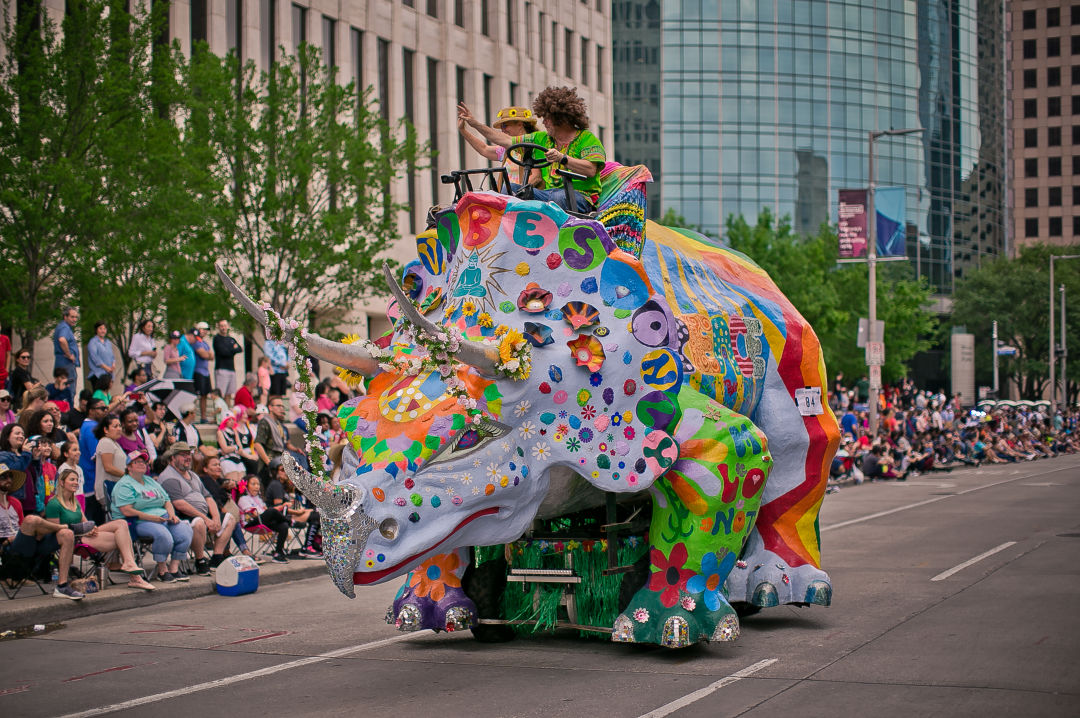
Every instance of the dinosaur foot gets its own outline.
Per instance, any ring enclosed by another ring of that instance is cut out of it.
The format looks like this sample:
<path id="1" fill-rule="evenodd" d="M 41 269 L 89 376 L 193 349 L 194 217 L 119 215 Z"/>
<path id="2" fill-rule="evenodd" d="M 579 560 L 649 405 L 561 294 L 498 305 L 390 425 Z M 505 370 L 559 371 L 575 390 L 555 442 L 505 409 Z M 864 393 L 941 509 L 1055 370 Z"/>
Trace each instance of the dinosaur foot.
<path id="1" fill-rule="evenodd" d="M 477 621 L 477 612 L 474 604 L 459 587 L 447 587 L 438 601 L 432 595 L 418 596 L 411 587 L 405 587 L 399 594 L 388 611 L 386 618 L 388 624 L 395 625 L 400 631 L 409 632 L 430 629 L 436 631 L 458 631 L 473 628 Z"/>
<path id="2" fill-rule="evenodd" d="M 693 594 L 681 593 L 671 606 L 665 605 L 661 594 L 644 588 L 636 594 L 625 611 L 615 619 L 612 640 L 618 642 L 654 643 L 669 648 L 680 648 L 704 641 L 732 641 L 738 638 L 740 630 L 738 618 L 732 608 L 718 591 L 704 594 Z"/>
<path id="3" fill-rule="evenodd" d="M 827 574 L 811 565 L 791 566 L 771 552 L 762 549 L 747 555 L 743 560 L 738 561 L 727 578 L 725 586 L 731 603 L 743 603 L 758 607 L 771 607 L 783 604 L 816 605 L 827 606 L 831 604 L 832 586 Z"/>

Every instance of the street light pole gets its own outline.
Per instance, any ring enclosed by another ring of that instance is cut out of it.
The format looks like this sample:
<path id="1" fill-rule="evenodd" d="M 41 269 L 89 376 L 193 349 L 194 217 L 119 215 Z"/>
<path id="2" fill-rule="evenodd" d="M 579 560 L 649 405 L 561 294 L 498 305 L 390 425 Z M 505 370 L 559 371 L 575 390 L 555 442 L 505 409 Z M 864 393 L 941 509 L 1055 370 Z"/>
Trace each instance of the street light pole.
<path id="1" fill-rule="evenodd" d="M 1056 357 L 1054 315 L 1054 261 L 1061 259 L 1080 259 L 1080 254 L 1073 255 L 1050 255 L 1049 264 L 1049 379 L 1050 388 L 1049 395 L 1051 418 L 1056 416 L 1056 390 L 1055 361 Z M 1064 324 L 1061 330 L 1064 337 Z M 1064 306 L 1061 311 L 1064 313 Z"/>
<path id="2" fill-rule="evenodd" d="M 994 400 L 998 399 L 999 384 L 998 329 L 998 325 L 997 320 L 992 320 L 993 363 L 993 384 Z"/>
<path id="3" fill-rule="evenodd" d="M 867 260 L 868 266 L 869 342 L 883 342 L 883 337 L 876 337 L 877 299 L 876 266 L 877 262 L 876 231 L 876 217 L 874 208 L 875 182 L 874 147 L 875 140 L 883 136 L 897 136 L 922 132 L 923 128 L 907 128 L 909 129 L 873 131 L 868 132 L 868 144 L 869 174 L 867 207 L 868 225 L 868 249 Z M 881 388 L 879 374 L 877 380 L 871 379 L 869 390 L 869 426 L 871 435 L 876 435 L 879 421 L 878 410 L 878 395 Z M 868 374 L 873 375 L 873 371 L 868 363 Z"/>

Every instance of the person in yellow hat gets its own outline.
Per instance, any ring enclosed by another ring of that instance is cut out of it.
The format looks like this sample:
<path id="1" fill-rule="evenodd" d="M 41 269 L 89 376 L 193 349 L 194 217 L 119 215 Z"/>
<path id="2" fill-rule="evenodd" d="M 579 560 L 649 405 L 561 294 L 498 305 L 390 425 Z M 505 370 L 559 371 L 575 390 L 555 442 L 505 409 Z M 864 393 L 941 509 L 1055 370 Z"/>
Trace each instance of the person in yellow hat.
<path id="1" fill-rule="evenodd" d="M 490 161 L 503 163 L 512 182 L 521 185 L 528 183 L 523 168 L 507 160 L 505 156 L 506 150 L 503 146 L 486 144 L 482 138 L 469 131 L 467 122 L 459 117 L 458 130 L 471 147 L 482 156 Z M 521 137 L 538 129 L 536 117 L 530 108 L 518 106 L 510 106 L 499 110 L 492 125 L 493 128 L 500 130 L 511 137 Z M 539 182 L 539 172 L 536 172 L 535 182 Z"/>

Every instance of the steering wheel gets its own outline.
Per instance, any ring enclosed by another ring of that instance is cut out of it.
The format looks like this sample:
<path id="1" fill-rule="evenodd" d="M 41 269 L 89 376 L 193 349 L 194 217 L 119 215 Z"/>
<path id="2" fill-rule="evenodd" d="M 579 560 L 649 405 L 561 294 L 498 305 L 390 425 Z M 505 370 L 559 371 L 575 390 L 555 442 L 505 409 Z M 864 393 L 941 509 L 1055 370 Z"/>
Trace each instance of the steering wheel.
<path id="1" fill-rule="evenodd" d="M 538 151 L 545 154 L 550 148 L 535 143 L 527 142 L 522 142 L 509 146 L 506 151 L 506 157 L 513 163 L 526 170 L 526 176 L 534 169 L 540 169 L 548 166 L 553 163 L 544 157 L 537 159 L 532 151 Z M 520 159 L 513 154 L 516 150 L 520 150 L 522 156 Z"/>

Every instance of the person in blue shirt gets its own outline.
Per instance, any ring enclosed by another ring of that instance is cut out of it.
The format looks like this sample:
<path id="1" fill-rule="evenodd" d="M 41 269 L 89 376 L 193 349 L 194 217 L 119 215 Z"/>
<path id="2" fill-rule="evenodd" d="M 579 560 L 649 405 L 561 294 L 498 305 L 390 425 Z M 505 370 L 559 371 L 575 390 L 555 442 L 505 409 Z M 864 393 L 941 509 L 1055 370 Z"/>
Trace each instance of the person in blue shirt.
<path id="1" fill-rule="evenodd" d="M 105 511 L 96 498 L 94 491 L 96 484 L 96 453 L 98 440 L 95 436 L 94 431 L 101 419 L 106 415 L 107 409 L 105 402 L 98 398 L 91 398 L 87 404 L 87 417 L 80 426 L 78 439 L 80 451 L 79 465 L 84 475 L 84 486 L 85 512 L 88 519 L 94 521 L 99 525 L 105 523 Z"/>
<path id="2" fill-rule="evenodd" d="M 181 358 L 180 367 L 180 372 L 183 379 L 192 380 L 194 374 L 196 361 L 194 349 L 191 342 L 186 334 L 182 334 L 177 348 Z"/>
<path id="3" fill-rule="evenodd" d="M 271 340 L 267 340 L 264 344 L 263 350 L 264 354 L 271 362 L 271 384 L 269 395 L 285 396 L 288 384 L 288 364 L 289 360 L 288 351 L 284 343 Z"/>
<path id="4" fill-rule="evenodd" d="M 116 366 L 116 361 L 112 343 L 106 338 L 107 327 L 104 321 L 97 321 L 94 326 L 95 336 L 88 341 L 89 374 L 93 387 L 108 394 L 112 384 Z"/>
<path id="5" fill-rule="evenodd" d="M 79 313 L 77 309 L 68 306 L 64 311 L 62 320 L 57 326 L 52 334 L 54 351 L 54 369 L 62 367 L 68 370 L 69 377 L 73 382 L 77 376 L 77 369 L 80 365 L 78 346 L 73 329 L 79 321 Z"/>
<path id="6" fill-rule="evenodd" d="M 53 375 L 54 381 L 46 386 L 48 397 L 50 401 L 62 401 L 67 405 L 61 408 L 64 412 L 74 406 L 74 394 L 72 386 L 70 382 L 70 377 L 67 369 L 61 366 L 54 369 Z"/>
<path id="7" fill-rule="evenodd" d="M 211 385 L 209 363 L 213 356 L 210 346 L 203 338 L 203 330 L 201 325 L 189 330 L 194 340 L 192 344 L 195 354 L 195 361 L 193 378 L 195 393 L 199 398 L 200 416 L 200 423 L 208 423 L 206 411 L 207 396 L 211 393 Z"/>

